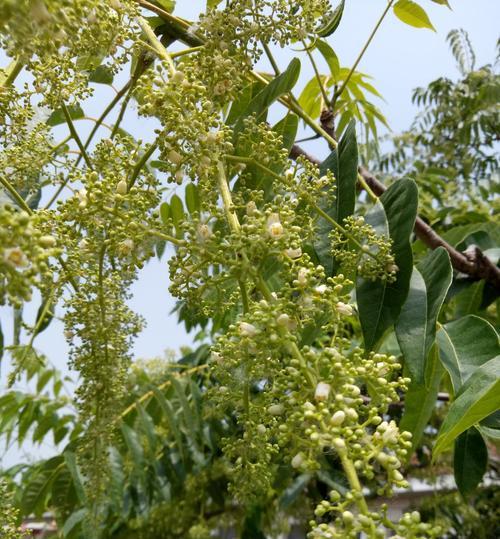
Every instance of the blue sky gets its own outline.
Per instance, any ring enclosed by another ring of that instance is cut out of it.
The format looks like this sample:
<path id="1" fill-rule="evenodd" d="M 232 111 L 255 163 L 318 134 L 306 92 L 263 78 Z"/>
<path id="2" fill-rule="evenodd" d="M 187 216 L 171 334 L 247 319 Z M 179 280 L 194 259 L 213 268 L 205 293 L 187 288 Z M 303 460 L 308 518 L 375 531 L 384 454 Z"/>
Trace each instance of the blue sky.
<path id="1" fill-rule="evenodd" d="M 421 4 L 427 11 L 437 31 L 412 28 L 397 20 L 391 12 L 384 21 L 358 69 L 373 76 L 375 85 L 386 100 L 378 104 L 386 116 L 393 131 L 398 132 L 409 126 L 417 110 L 411 105 L 411 93 L 413 88 L 424 85 L 440 76 L 458 77 L 456 65 L 445 39 L 450 29 L 463 28 L 468 32 L 476 54 L 478 66 L 494 60 L 495 44 L 499 34 L 500 2 L 493 0 L 450 0 L 452 11 L 429 0 L 421 0 Z M 168 293 L 168 269 L 165 254 L 162 261 L 152 260 L 142 271 L 138 280 L 134 285 L 131 306 L 147 320 L 147 327 L 136 341 L 134 350 L 135 358 L 162 356 L 165 349 L 177 349 L 182 345 L 189 344 L 191 339 L 169 314 L 175 303 Z M 342 66 L 352 65 L 386 4 L 385 0 L 347 0 L 343 19 L 339 29 L 328 39 L 338 55 Z M 55 365 L 66 371 L 67 347 L 62 336 L 62 324 L 55 320 L 49 328 L 36 339 L 35 346 L 45 353 Z M 111 91 L 101 86 L 85 110 L 92 116 L 97 116 L 110 99 Z M 192 19 L 205 2 L 178 0 L 177 14 Z M 144 139 L 143 130 L 151 125 L 137 119 L 133 112 L 126 117 L 123 126 L 131 132 L 141 131 Z M 10 343 L 11 327 L 10 311 L 0 307 L 0 317 L 6 338 Z M 309 149 L 319 156 L 325 156 L 327 149 L 321 142 L 310 143 Z M 312 71 L 304 59 L 300 84 L 307 82 L 312 76 Z M 277 49 L 276 56 L 283 67 L 290 61 L 289 52 Z M 0 388 L 5 381 L 6 366 L 2 365 L 0 376 Z M 37 306 L 27 310 L 33 317 Z M 0 65 L 5 65 L 5 57 L 0 55 Z M 63 314 L 60 306 L 57 314 Z"/>

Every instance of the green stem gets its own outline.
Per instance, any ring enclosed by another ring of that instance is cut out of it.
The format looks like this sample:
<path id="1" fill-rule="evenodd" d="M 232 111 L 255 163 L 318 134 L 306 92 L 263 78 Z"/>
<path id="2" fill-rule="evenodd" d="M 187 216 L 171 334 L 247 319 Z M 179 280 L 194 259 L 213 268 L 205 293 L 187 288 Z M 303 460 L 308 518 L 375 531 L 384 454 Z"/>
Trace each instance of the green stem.
<path id="1" fill-rule="evenodd" d="M 326 107 L 330 107 L 330 102 L 320 74 L 316 63 L 313 56 L 310 51 L 309 47 L 306 44 L 304 40 L 301 40 L 304 46 L 312 66 L 322 94 L 324 102 Z"/>
<path id="2" fill-rule="evenodd" d="M 172 58 L 156 35 L 151 27 L 145 19 L 141 17 L 138 17 L 139 24 L 146 35 L 149 41 L 157 53 L 159 57 L 166 61 L 169 68 L 170 74 L 173 75 L 176 71 L 175 65 Z"/>
<path id="3" fill-rule="evenodd" d="M 341 95 L 346 87 L 351 78 L 360 62 L 370 44 L 379 28 L 386 15 L 392 6 L 395 0 L 389 0 L 388 4 L 380 17 L 362 49 L 354 63 L 348 75 L 342 84 L 339 90 L 336 92 L 332 101 L 332 107 L 337 100 Z"/>
<path id="4" fill-rule="evenodd" d="M 274 58 L 274 57 L 268 45 L 263 41 L 261 41 L 262 45 L 267 57 L 269 60 L 274 71 L 276 75 L 280 75 L 280 70 L 278 65 Z"/>
<path id="5" fill-rule="evenodd" d="M 232 231 L 236 233 L 240 231 L 240 224 L 238 218 L 236 214 L 233 210 L 233 204 L 231 195 L 227 181 L 225 172 L 224 165 L 220 160 L 218 163 L 218 179 L 219 187 L 221 194 L 226 215 L 227 220 Z"/>
<path id="6" fill-rule="evenodd" d="M 81 152 L 87 166 L 92 170 L 93 168 L 92 163 L 80 138 L 76 130 L 67 106 L 63 102 L 61 107 L 73 139 L 74 139 Z"/>
<path id="7" fill-rule="evenodd" d="M 132 173 L 132 175 L 128 183 L 128 190 L 130 190 L 133 186 L 142 169 L 156 149 L 158 145 L 158 141 L 151 144 L 147 151 L 143 154 L 140 160 L 139 160 Z"/>
<path id="8" fill-rule="evenodd" d="M 25 64 L 19 58 L 12 61 L 4 71 L 2 76 L 0 79 L 0 87 L 6 87 L 12 85 L 15 80 L 23 68 Z"/>
<path id="9" fill-rule="evenodd" d="M 25 201 L 9 182 L 4 177 L 0 175 L 0 182 L 7 191 L 22 209 L 31 215 L 33 212 L 26 203 Z"/>

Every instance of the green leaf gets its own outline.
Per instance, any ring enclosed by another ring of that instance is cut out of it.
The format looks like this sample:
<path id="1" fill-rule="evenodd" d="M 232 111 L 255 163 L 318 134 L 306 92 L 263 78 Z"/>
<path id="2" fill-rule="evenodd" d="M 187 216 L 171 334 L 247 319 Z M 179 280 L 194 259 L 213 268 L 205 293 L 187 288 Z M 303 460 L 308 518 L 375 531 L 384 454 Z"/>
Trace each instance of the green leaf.
<path id="1" fill-rule="evenodd" d="M 294 113 L 289 113 L 280 121 L 273 127 L 273 131 L 281 136 L 283 140 L 283 147 L 289 151 L 292 147 L 295 141 L 296 136 L 298 127 L 298 118 Z"/>
<path id="2" fill-rule="evenodd" d="M 418 28 L 427 28 L 435 31 L 435 30 L 427 14 L 423 8 L 411 0 L 399 0 L 393 7 L 394 14 L 403 22 L 411 26 Z"/>
<path id="3" fill-rule="evenodd" d="M 331 46 L 325 41 L 317 38 L 315 45 L 322 55 L 327 63 L 334 81 L 337 81 L 340 73 L 340 64 L 337 56 L 335 52 Z"/>
<path id="4" fill-rule="evenodd" d="M 33 474 L 29 476 L 22 493 L 21 506 L 23 513 L 28 514 L 34 513 L 36 515 L 41 515 L 45 509 L 45 503 L 49 495 L 52 482 L 61 469 L 65 465 L 61 456 L 57 456 L 46 461 L 40 466 L 36 468 Z"/>
<path id="5" fill-rule="evenodd" d="M 46 123 L 50 126 L 55 126 L 60 125 L 66 123 L 66 119 L 64 113 L 62 109 L 56 109 L 49 117 Z M 75 105 L 71 105 L 67 106 L 68 111 L 71 119 L 74 120 L 84 118 L 85 114 L 83 110 L 79 104 Z"/>
<path id="6" fill-rule="evenodd" d="M 395 326 L 396 335 L 407 367 L 415 384 L 423 384 L 427 357 L 436 337 L 436 325 L 438 316 L 447 292 L 451 284 L 453 276 L 451 264 L 447 251 L 441 247 L 437 247 L 419 266 L 420 270 L 413 268 L 408 295 Z"/>
<path id="7" fill-rule="evenodd" d="M 432 0 L 433 2 L 438 4 L 447 6 L 451 11 L 451 7 L 448 1 L 449 0 Z"/>
<path id="8" fill-rule="evenodd" d="M 438 342 L 440 350 L 440 357 L 443 364 L 450 376 L 455 394 L 459 392 L 462 387 L 478 368 L 499 354 L 500 350 L 498 334 L 490 323 L 476 316 L 470 315 L 444 325 L 438 333 Z"/>
<path id="9" fill-rule="evenodd" d="M 182 435 L 178 424 L 179 422 L 175 416 L 175 413 L 171 404 L 165 397 L 161 391 L 154 385 L 151 389 L 155 396 L 166 417 L 168 423 L 172 433 L 175 439 L 175 446 L 177 450 L 178 450 L 182 460 L 185 461 L 185 457 L 184 446 Z"/>
<path id="10" fill-rule="evenodd" d="M 63 537 L 67 537 L 74 528 L 86 518 L 87 512 L 87 508 L 82 508 L 75 511 L 67 518 L 63 525 L 62 530 Z"/>
<path id="11" fill-rule="evenodd" d="M 473 427 L 465 431 L 456 439 L 454 453 L 454 475 L 457 486 L 461 494 L 465 497 L 472 494 L 482 479 L 487 469 L 488 457 L 488 453 L 486 445 L 481 435 L 477 429 Z"/>
<path id="12" fill-rule="evenodd" d="M 328 21 L 326 21 L 324 25 L 318 29 L 317 34 L 321 37 L 327 37 L 335 32 L 339 25 L 341 21 L 345 4 L 345 0 L 341 0 L 340 4 L 333 12 L 331 16 Z"/>
<path id="13" fill-rule="evenodd" d="M 449 448 L 457 436 L 500 408 L 500 356 L 497 356 L 477 369 L 462 387 L 455 400 L 451 405 L 439 431 L 433 453 L 433 460 L 438 455 Z"/>
<path id="14" fill-rule="evenodd" d="M 270 83 L 251 100 L 245 111 L 239 118 L 234 128 L 235 134 L 242 130 L 244 119 L 254 113 L 258 119 L 269 107 L 275 101 L 284 94 L 289 92 L 295 85 L 298 79 L 300 72 L 300 61 L 295 57 L 290 63 L 284 72 L 272 79 Z"/>
<path id="15" fill-rule="evenodd" d="M 160 216 L 163 223 L 167 225 L 170 224 L 169 220 L 171 212 L 170 211 L 170 206 L 167 202 L 163 202 L 160 206 Z"/>
<path id="16" fill-rule="evenodd" d="M 196 185 L 192 183 L 186 184 L 185 194 L 185 198 L 186 204 L 188 211 L 192 214 L 200 211 L 200 202 L 198 189 Z"/>
<path id="17" fill-rule="evenodd" d="M 245 86 L 233 103 L 226 119 L 226 125 L 233 125 L 248 107 L 253 98 L 265 88 L 265 84 L 260 81 L 256 81 Z"/>
<path id="18" fill-rule="evenodd" d="M 411 383 L 405 395 L 405 409 L 400 424 L 401 431 L 408 431 L 412 433 L 412 446 L 413 450 L 417 447 L 434 409 L 436 405 L 437 396 L 439 391 L 441 380 L 445 371 L 438 357 L 436 348 L 434 346 L 429 356 L 426 367 L 426 384 L 421 384 Z M 408 452 L 408 460 L 410 457 L 412 452 Z"/>
<path id="19" fill-rule="evenodd" d="M 114 74 L 112 69 L 109 66 L 101 65 L 89 74 L 89 81 L 94 83 L 105 84 L 109 85 L 113 83 L 114 78 Z"/>
<path id="20" fill-rule="evenodd" d="M 143 448 L 140 442 L 139 437 L 136 431 L 128 425 L 122 422 L 121 426 L 121 430 L 128 449 L 131 454 L 131 459 L 133 463 L 136 470 L 143 470 L 145 465 L 144 453 Z"/>
<path id="21" fill-rule="evenodd" d="M 174 194 L 170 200 L 170 211 L 174 226 L 179 237 L 182 233 L 180 226 L 181 221 L 184 219 L 184 211 L 182 201 L 178 195 Z"/>
<path id="22" fill-rule="evenodd" d="M 77 463 L 75 454 L 70 451 L 64 451 L 64 458 L 66 466 L 70 472 L 72 477 L 74 486 L 78 499 L 81 504 L 84 504 L 86 500 L 86 496 L 84 487 L 83 480 L 79 467 Z"/>
<path id="23" fill-rule="evenodd" d="M 388 328 L 396 322 L 408 294 L 412 272 L 412 251 L 410 243 L 410 236 L 413 230 L 417 211 L 418 193 L 416 185 L 412 180 L 404 179 L 396 182 L 389 187 L 379 199 L 384 208 L 381 216 L 380 209 L 366 214 L 366 221 L 383 232 L 383 227 L 380 223 L 384 212 L 387 217 L 387 222 L 390 236 L 393 241 L 393 252 L 396 264 L 399 268 L 395 282 L 377 281 L 375 282 L 358 277 L 357 282 L 357 299 L 360 318 L 366 349 L 371 351 Z"/>
<path id="24" fill-rule="evenodd" d="M 321 201 L 321 208 L 336 221 L 340 222 L 353 213 L 355 205 L 358 159 L 358 155 L 355 128 L 355 122 L 351 122 L 337 146 L 320 166 L 320 174 L 324 174 L 330 169 L 337 181 L 337 188 L 335 200 Z M 325 268 L 329 275 L 333 274 L 334 268 L 334 260 L 331 254 L 331 244 L 329 236 L 333 226 L 326 220 L 320 217 L 317 224 L 317 239 L 315 243 L 315 250 L 320 262 Z"/>
<path id="25" fill-rule="evenodd" d="M 300 475 L 294 479 L 293 483 L 287 488 L 285 490 L 281 496 L 279 501 L 279 505 L 282 510 L 286 509 L 294 503 L 302 493 L 305 489 L 308 484 L 311 480 L 312 474 L 306 473 Z"/>
<path id="26" fill-rule="evenodd" d="M 35 336 L 44 331 L 50 324 L 53 318 L 53 312 L 55 305 L 51 297 L 43 299 L 41 304 L 37 312 L 36 320 L 35 324 L 36 330 L 34 333 Z M 41 320 L 42 314 L 43 316 L 43 320 Z"/>

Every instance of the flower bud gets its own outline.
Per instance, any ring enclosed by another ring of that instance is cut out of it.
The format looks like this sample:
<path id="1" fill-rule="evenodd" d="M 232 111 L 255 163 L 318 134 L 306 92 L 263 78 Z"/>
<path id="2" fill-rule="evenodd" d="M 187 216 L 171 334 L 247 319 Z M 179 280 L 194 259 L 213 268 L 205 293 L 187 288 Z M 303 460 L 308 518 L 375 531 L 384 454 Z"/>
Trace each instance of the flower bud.
<path id="1" fill-rule="evenodd" d="M 127 194 L 128 190 L 128 186 L 126 180 L 123 179 L 119 181 L 116 187 L 116 193 L 120 195 L 123 195 Z"/>
<path id="2" fill-rule="evenodd" d="M 172 74 L 171 79 L 175 84 L 180 84 L 184 81 L 185 77 L 184 73 L 181 71 L 177 70 Z"/>
<path id="3" fill-rule="evenodd" d="M 291 462 L 291 466 L 295 469 L 297 469 L 301 467 L 304 462 L 304 457 L 302 452 L 298 453 L 292 458 Z"/>
<path id="4" fill-rule="evenodd" d="M 309 271 L 305 268 L 300 268 L 298 272 L 298 275 L 297 280 L 300 286 L 306 286 L 307 284 L 307 279 Z"/>
<path id="5" fill-rule="evenodd" d="M 45 236 L 40 237 L 39 242 L 42 247 L 47 248 L 54 247 L 56 244 L 56 240 L 53 236 L 47 235 L 43 235 Z"/>
<path id="6" fill-rule="evenodd" d="M 279 416 L 283 414 L 284 412 L 284 406 L 281 404 L 273 404 L 267 408 L 268 413 L 273 416 Z"/>
<path id="7" fill-rule="evenodd" d="M 346 415 L 345 417 L 345 412 L 341 410 L 339 410 L 333 414 L 330 420 L 330 424 L 333 426 L 339 426 L 344 422 Z"/>
<path id="8" fill-rule="evenodd" d="M 240 322 L 239 327 L 240 334 L 243 336 L 250 337 L 254 337 L 258 332 L 257 328 L 252 324 L 245 322 Z"/>
<path id="9" fill-rule="evenodd" d="M 167 156 L 168 158 L 173 164 L 178 165 L 182 162 L 182 155 L 175 150 L 170 150 Z"/>
<path id="10" fill-rule="evenodd" d="M 284 252 L 285 255 L 292 259 L 296 259 L 301 257 L 302 255 L 302 251 L 300 247 L 296 249 L 286 249 Z"/>

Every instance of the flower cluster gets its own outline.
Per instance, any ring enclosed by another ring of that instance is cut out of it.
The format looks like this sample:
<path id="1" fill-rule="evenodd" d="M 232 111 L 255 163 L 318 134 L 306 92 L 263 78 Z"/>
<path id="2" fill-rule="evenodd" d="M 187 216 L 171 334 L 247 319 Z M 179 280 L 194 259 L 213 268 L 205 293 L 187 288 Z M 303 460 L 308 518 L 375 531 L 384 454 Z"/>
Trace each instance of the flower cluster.
<path id="1" fill-rule="evenodd" d="M 24 301 L 30 301 L 33 287 L 41 287 L 43 282 L 48 283 L 52 281 L 52 271 L 48 260 L 60 252 L 56 239 L 53 235 L 45 234 L 39 226 L 39 216 L 30 216 L 27 212 L 15 210 L 12 206 L 5 204 L 0 207 L 0 306 L 7 302 L 17 307 Z"/>
<path id="2" fill-rule="evenodd" d="M 391 252 L 392 242 L 390 238 L 384 235 L 378 234 L 372 226 L 366 222 L 362 216 L 349 216 L 344 221 L 344 230 L 336 228 L 331 232 L 330 237 L 332 244 L 332 254 L 337 259 L 344 271 L 350 274 L 355 273 L 367 279 L 373 280 L 382 279 L 390 282 L 395 280 L 398 269 Z"/>
<path id="3" fill-rule="evenodd" d="M 76 392 L 82 419 L 87 428 L 81 450 L 85 470 L 90 480 L 89 492 L 97 498 L 104 486 L 102 469 L 107 457 L 107 447 L 113 435 L 113 425 L 119 412 L 125 377 L 131 359 L 130 350 L 132 339 L 141 329 L 141 320 L 125 305 L 129 297 L 128 289 L 145 261 L 153 255 L 153 242 L 147 233 L 153 221 L 153 211 L 158 203 L 157 183 L 153 176 L 141 173 L 137 178 L 133 178 L 134 162 L 139 159 L 138 148 L 129 140 L 123 139 L 113 142 L 105 138 L 97 147 L 92 157 L 91 168 L 73 172 L 72 183 L 81 185 L 74 195 L 58 205 L 57 211 L 51 213 L 58 237 L 64 237 L 66 277 L 72 276 L 70 283 L 77 289 L 66 301 L 65 334 L 69 342 L 71 365 L 80 372 L 82 383 Z"/>
<path id="4" fill-rule="evenodd" d="M 10 502 L 9 504 L 9 499 L 6 482 L 4 480 L 0 480 L 0 539 L 27 539 L 27 534 L 22 531 L 20 527 L 17 526 L 18 515 L 16 510 Z"/>
<path id="5" fill-rule="evenodd" d="M 127 40 L 133 36 L 133 26 L 132 21 L 137 9 L 137 4 L 132 0 L 112 0 L 106 3 L 95 0 L 5 0 L 0 6 L 0 45 L 9 55 L 23 60 L 35 78 L 34 85 L 37 91 L 43 93 L 44 101 L 53 108 L 58 108 L 61 103 L 87 96 L 90 92 L 87 86 L 89 73 L 101 64 L 102 60 L 110 55 L 114 58 L 107 66 L 116 71 L 120 63 L 128 60 Z"/>

